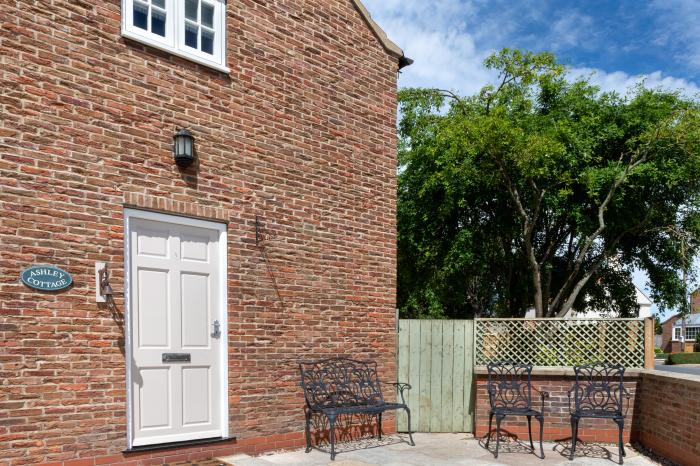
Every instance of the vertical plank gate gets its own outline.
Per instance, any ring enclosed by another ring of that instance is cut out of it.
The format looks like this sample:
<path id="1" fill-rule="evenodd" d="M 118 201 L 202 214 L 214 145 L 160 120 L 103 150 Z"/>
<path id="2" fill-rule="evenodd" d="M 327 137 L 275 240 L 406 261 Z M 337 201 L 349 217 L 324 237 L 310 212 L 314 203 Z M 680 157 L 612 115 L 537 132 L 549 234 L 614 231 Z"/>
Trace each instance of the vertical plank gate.
<path id="1" fill-rule="evenodd" d="M 398 331 L 398 381 L 409 383 L 412 387 L 408 392 L 407 401 L 412 417 L 412 430 L 419 432 L 473 432 L 473 347 L 474 325 L 473 320 L 426 320 L 400 319 Z M 397 416 L 398 430 L 404 432 L 408 429 L 406 415 L 400 411 Z"/>

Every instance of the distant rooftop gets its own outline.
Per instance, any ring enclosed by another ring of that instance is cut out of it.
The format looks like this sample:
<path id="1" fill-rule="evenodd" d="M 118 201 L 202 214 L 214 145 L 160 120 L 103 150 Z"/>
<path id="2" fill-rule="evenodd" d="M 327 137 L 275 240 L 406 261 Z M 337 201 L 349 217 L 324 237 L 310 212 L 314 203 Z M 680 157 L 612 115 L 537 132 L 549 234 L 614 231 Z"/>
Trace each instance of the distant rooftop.
<path id="1" fill-rule="evenodd" d="M 686 318 L 685 323 L 686 321 L 686 326 L 690 325 L 693 326 L 700 326 L 700 314 L 691 314 Z M 679 319 L 674 323 L 674 327 L 681 327 L 682 323 L 681 319 Z"/>

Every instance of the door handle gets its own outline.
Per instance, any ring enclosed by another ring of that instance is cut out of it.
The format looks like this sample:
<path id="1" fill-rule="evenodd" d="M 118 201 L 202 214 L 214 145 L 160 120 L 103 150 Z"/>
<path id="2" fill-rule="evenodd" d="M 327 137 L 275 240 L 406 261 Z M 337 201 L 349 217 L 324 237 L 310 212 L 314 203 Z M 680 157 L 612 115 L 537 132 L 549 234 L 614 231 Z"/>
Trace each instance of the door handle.
<path id="1" fill-rule="evenodd" d="M 215 320 L 212 325 L 213 325 L 213 332 L 211 333 L 211 337 L 215 338 L 219 338 L 221 335 L 220 324 L 219 320 Z"/>

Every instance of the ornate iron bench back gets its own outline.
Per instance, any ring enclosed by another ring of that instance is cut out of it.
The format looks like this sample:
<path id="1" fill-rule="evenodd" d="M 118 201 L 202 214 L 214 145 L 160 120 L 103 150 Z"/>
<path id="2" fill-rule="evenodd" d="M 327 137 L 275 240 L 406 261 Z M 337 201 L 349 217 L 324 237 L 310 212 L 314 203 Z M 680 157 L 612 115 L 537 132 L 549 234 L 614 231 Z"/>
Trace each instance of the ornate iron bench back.
<path id="1" fill-rule="evenodd" d="M 380 404 L 384 402 L 377 373 L 377 367 L 375 362 L 353 360 L 345 358 L 332 358 L 323 360 L 300 363 L 301 383 L 308 406 L 313 409 Z"/>
<path id="2" fill-rule="evenodd" d="M 490 404 L 492 408 L 510 410 L 514 409 L 519 410 L 528 410 L 532 408 L 532 390 L 531 379 L 532 365 L 528 364 L 521 364 L 510 361 L 499 361 L 487 364 L 488 376 L 487 390 L 488 390 Z"/>
<path id="3" fill-rule="evenodd" d="M 589 365 L 575 366 L 574 369 L 576 378 L 573 389 L 576 413 L 584 413 L 589 412 L 603 414 L 622 415 L 622 398 L 625 392 L 623 381 L 625 369 L 622 365 L 614 365 L 603 362 L 598 362 Z"/>

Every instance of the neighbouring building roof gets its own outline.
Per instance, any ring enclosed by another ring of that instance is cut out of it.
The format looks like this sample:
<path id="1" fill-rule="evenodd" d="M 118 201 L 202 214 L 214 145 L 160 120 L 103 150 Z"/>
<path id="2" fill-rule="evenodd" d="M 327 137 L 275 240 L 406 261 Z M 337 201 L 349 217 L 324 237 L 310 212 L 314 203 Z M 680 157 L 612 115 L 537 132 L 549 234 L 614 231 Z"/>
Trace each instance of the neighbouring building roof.
<path id="1" fill-rule="evenodd" d="M 647 295 L 639 288 L 635 285 L 637 303 L 641 306 L 651 306 L 653 303 Z"/>
<path id="2" fill-rule="evenodd" d="M 386 51 L 399 59 L 399 68 L 410 65 L 413 61 L 412 59 L 405 57 L 403 50 L 399 46 L 389 39 L 387 35 L 384 31 L 373 19 L 369 12 L 360 0 L 351 0 L 354 5 Z"/>
<path id="3" fill-rule="evenodd" d="M 678 314 L 673 314 L 663 321 L 660 323 L 663 325 L 667 323 L 671 320 L 678 317 L 680 315 Z"/>
<path id="4" fill-rule="evenodd" d="M 689 314 L 685 320 L 685 323 L 686 327 L 689 326 L 700 326 L 700 314 Z M 682 323 L 682 321 L 683 320 L 679 319 L 674 323 L 674 327 L 681 327 Z"/>

